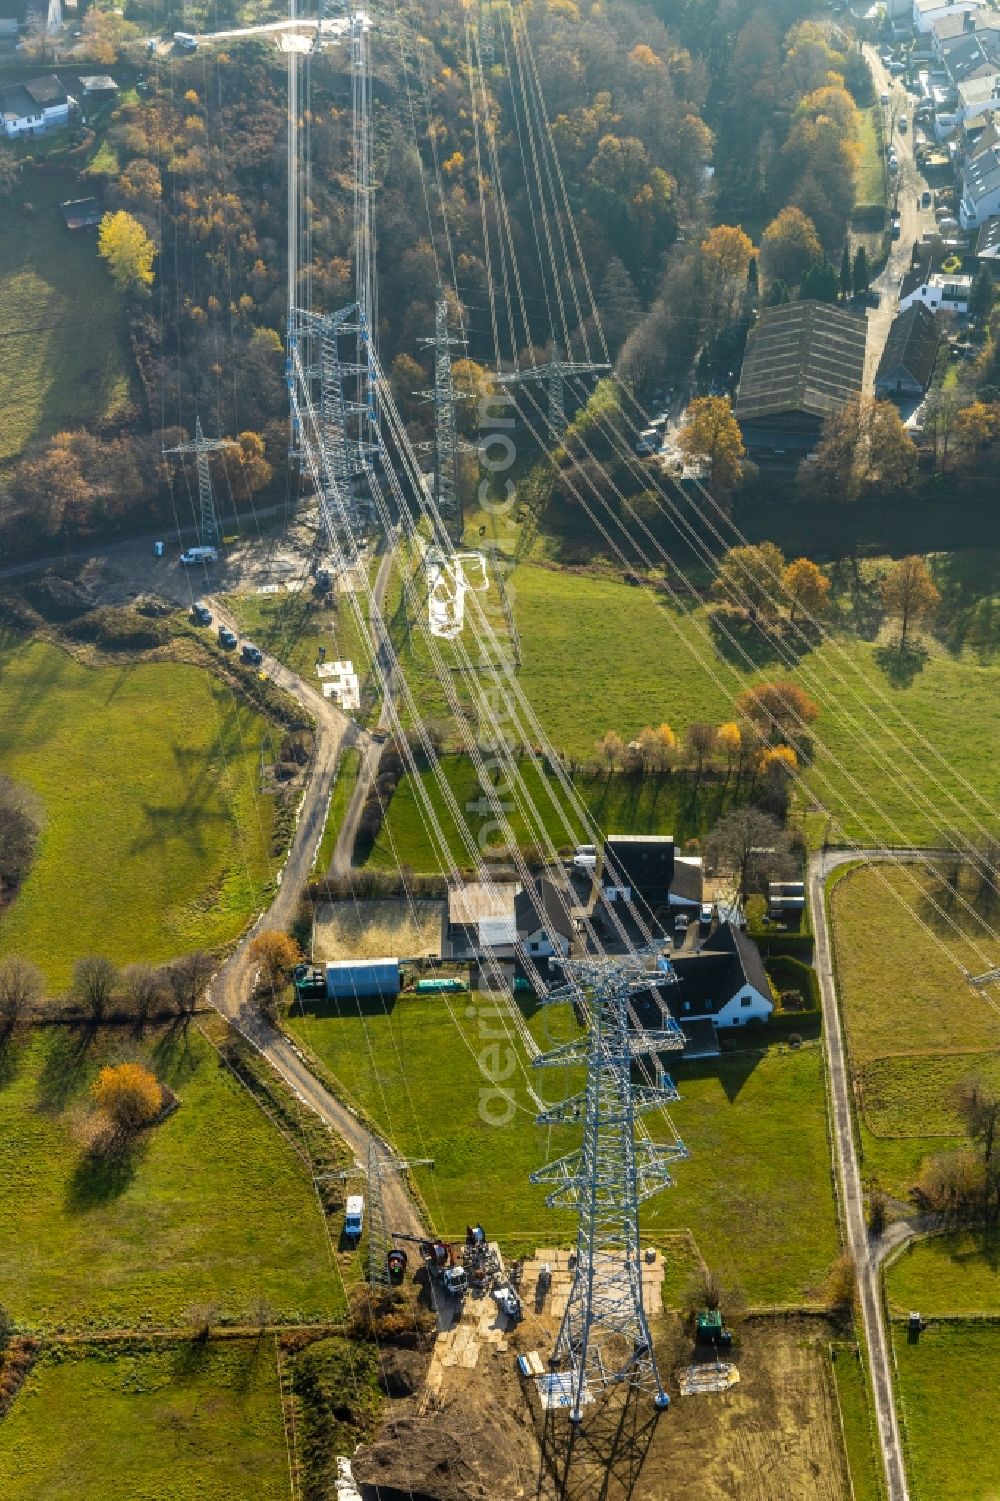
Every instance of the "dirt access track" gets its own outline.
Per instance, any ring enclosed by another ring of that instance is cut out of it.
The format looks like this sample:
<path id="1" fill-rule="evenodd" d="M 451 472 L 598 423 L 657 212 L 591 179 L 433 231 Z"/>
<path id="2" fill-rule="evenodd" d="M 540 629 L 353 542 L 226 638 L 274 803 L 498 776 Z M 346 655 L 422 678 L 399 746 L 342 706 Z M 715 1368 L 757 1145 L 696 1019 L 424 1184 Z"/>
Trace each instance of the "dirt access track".
<path id="1" fill-rule="evenodd" d="M 692 1361 L 692 1342 L 675 1316 L 658 1321 L 654 1337 L 663 1375 L 674 1400 L 669 1411 L 657 1417 L 649 1400 L 614 1391 L 587 1409 L 577 1432 L 563 1413 L 543 1415 L 533 1385 L 516 1374 L 515 1355 L 537 1349 L 546 1360 L 552 1336 L 531 1314 L 501 1345 L 484 1345 L 475 1370 L 458 1365 L 448 1369 L 436 1400 L 423 1408 L 418 1396 L 392 1404 L 377 1442 L 356 1456 L 355 1475 L 384 1501 L 472 1501 L 487 1496 L 509 1501 L 785 1501 L 848 1501 L 851 1495 L 828 1350 L 831 1329 L 825 1319 L 777 1316 L 749 1320 L 741 1325 L 733 1358 L 740 1370 L 741 1382 L 727 1393 L 679 1397 L 678 1373 Z"/>

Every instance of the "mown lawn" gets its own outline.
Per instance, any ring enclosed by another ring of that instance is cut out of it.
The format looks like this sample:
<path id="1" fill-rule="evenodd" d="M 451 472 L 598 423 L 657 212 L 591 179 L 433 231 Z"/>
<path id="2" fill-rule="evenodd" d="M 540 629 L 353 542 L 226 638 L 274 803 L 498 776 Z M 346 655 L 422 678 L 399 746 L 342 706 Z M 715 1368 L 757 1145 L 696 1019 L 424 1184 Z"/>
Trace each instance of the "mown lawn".
<path id="1" fill-rule="evenodd" d="M 453 1237 L 476 1219 L 519 1255 L 532 1246 L 566 1242 L 574 1234 L 572 1217 L 546 1209 L 542 1190 L 528 1184 L 529 1172 L 577 1144 L 572 1129 L 536 1127 L 529 1084 L 549 1099 L 560 1099 L 577 1086 L 556 1070 L 523 1074 L 501 1018 L 482 997 L 457 997 L 450 1006 L 442 999 L 401 998 L 386 1016 L 378 1009 L 322 1015 L 311 1010 L 291 1022 L 292 1031 L 328 1065 L 349 1097 L 374 1118 L 406 1156 L 434 1158 L 436 1167 L 413 1170 L 438 1233 Z M 691 1229 L 705 1262 L 720 1271 L 726 1284 L 740 1283 L 754 1304 L 799 1303 L 816 1295 L 837 1252 L 820 1050 L 731 1055 L 713 1066 L 689 1065 L 674 1068 L 683 1099 L 670 1113 L 692 1156 L 676 1168 L 676 1184 L 643 1208 L 646 1236 Z M 550 1009 L 531 1017 L 530 1028 L 544 1047 L 564 1034 L 567 1018 Z M 649 1120 L 654 1136 L 666 1129 L 656 1115 Z M 690 1257 L 686 1255 L 682 1282 L 690 1276 Z M 478 1061 L 497 1082 L 484 1078 Z"/>
<path id="2" fill-rule="evenodd" d="M 996 1415 L 1000 1398 L 1000 1328 L 957 1322 L 937 1325 L 923 1332 L 915 1343 L 910 1344 L 905 1327 L 895 1325 L 892 1332 L 897 1370 L 897 1386 L 912 1501 L 996 1501 L 999 1474 L 996 1442 Z"/>
<path id="3" fill-rule="evenodd" d="M 0 1241 L 4 1302 L 18 1322 L 50 1330 L 182 1323 L 190 1306 L 212 1302 L 228 1318 L 249 1317 L 256 1299 L 264 1298 L 280 1318 L 329 1318 L 342 1308 L 342 1295 L 333 1271 L 326 1231 L 305 1166 L 193 1027 L 148 1033 L 142 1040 L 126 1029 L 86 1030 L 55 1026 L 36 1029 L 0 1054 L 0 1179 L 4 1186 Z M 143 1059 L 179 1097 L 180 1108 L 141 1137 L 133 1151 L 120 1162 L 93 1160 L 80 1144 L 80 1129 L 91 1111 L 89 1088 L 102 1064 L 127 1058 Z"/>
<path id="4" fill-rule="evenodd" d="M 933 1318 L 980 1313 L 1000 1314 L 1000 1233 L 994 1229 L 969 1229 L 934 1235 L 911 1244 L 889 1268 L 885 1279 L 890 1302 L 894 1310 L 902 1314 L 914 1308 Z"/>
<path id="5" fill-rule="evenodd" d="M 85 667 L 54 646 L 8 639 L 0 641 L 0 771 L 33 789 L 39 799 L 44 826 L 34 864 L 14 904 L 0 916 L 0 952 L 18 952 L 40 964 L 54 990 L 68 985 L 76 957 L 98 951 L 121 963 L 165 960 L 177 954 L 231 942 L 264 903 L 273 868 L 269 850 L 273 800 L 257 796 L 257 764 L 265 721 L 235 701 L 230 691 L 200 668 L 170 663 Z"/>
<path id="6" fill-rule="evenodd" d="M 673 833 L 680 842 L 710 828 L 727 802 L 728 795 L 721 781 L 705 781 L 697 791 L 687 777 L 669 776 L 643 778 L 578 772 L 574 779 L 575 790 L 598 828 L 604 832 Z M 540 773 L 527 758 L 519 764 L 527 792 L 537 811 L 537 818 L 516 806 L 514 797 L 504 791 L 505 778 L 494 771 L 494 785 L 501 789 L 501 801 L 510 805 L 510 823 L 521 847 L 540 843 L 543 830 L 558 848 L 571 848 L 584 834 L 554 775 Z M 385 827 L 367 860 L 377 868 L 393 868 L 398 862 L 422 871 L 438 870 L 441 858 L 428 832 L 422 800 L 410 777 L 403 777 L 389 806 Z M 453 792 L 478 850 L 493 847 L 502 852 L 502 836 L 483 796 L 474 762 L 466 755 L 446 755 L 441 762 L 446 782 Z M 472 858 L 435 776 L 425 772 L 422 780 L 457 865 L 471 865 Z"/>
<path id="7" fill-rule="evenodd" d="M 58 208 L 60 201 L 81 196 L 81 188 L 74 171 L 34 173 L 29 170 L 23 188 L 34 209 L 29 214 L 14 200 L 7 200 L 0 218 L 0 450 L 0 467 L 21 453 L 30 441 L 64 429 L 104 420 L 122 411 L 129 402 L 131 373 L 125 307 L 97 253 L 95 233 L 66 230 Z"/>
<path id="8" fill-rule="evenodd" d="M 878 1452 L 873 1428 L 867 1374 L 856 1345 L 843 1343 L 831 1346 L 834 1374 L 855 1501 L 882 1501 L 884 1493 Z"/>
<path id="9" fill-rule="evenodd" d="M 855 204 L 860 205 L 884 204 L 886 199 L 886 170 L 880 125 L 883 112 L 881 106 L 877 104 L 871 108 L 859 111 L 861 154 L 855 181 Z"/>
<path id="10" fill-rule="evenodd" d="M 288 1470 L 273 1339 L 167 1344 L 129 1349 L 117 1346 L 56 1347 L 44 1353 L 0 1429 L 0 1494 L 10 1501 L 104 1501 L 112 1494 L 134 1501 L 241 1501 L 250 1495 L 263 1501 L 281 1501 L 289 1495 Z"/>

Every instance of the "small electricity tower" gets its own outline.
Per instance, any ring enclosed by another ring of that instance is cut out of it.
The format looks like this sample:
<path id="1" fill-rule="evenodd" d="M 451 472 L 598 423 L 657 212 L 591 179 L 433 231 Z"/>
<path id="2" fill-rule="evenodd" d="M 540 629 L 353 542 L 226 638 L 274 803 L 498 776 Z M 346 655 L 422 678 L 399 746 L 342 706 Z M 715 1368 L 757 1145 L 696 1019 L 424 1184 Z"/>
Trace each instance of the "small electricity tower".
<path id="1" fill-rule="evenodd" d="M 221 535 L 209 462 L 209 455 L 240 446 L 232 439 L 206 439 L 199 415 L 196 419 L 194 439 L 173 448 L 163 450 L 164 456 L 195 457 L 199 492 L 199 543 L 205 546 L 218 545 Z"/>
<path id="2" fill-rule="evenodd" d="M 433 402 L 435 419 L 435 500 L 442 519 L 453 541 L 460 541 L 462 528 L 458 483 L 457 457 L 460 451 L 468 451 L 469 445 L 458 439 L 455 410 L 456 396 L 452 375 L 452 347 L 465 348 L 467 341 L 462 337 L 448 334 L 448 304 L 443 289 L 439 284 L 435 304 L 435 332 L 433 336 L 418 339 L 418 346 L 434 350 L 434 390 L 422 391 L 417 395 Z M 473 399 L 463 395 L 461 399 Z"/>
<path id="3" fill-rule="evenodd" d="M 400 1159 L 386 1156 L 376 1143 L 374 1138 L 370 1138 L 368 1156 L 368 1244 L 369 1282 L 371 1286 L 387 1288 L 391 1285 L 388 1269 L 388 1255 L 391 1245 L 385 1222 L 385 1210 L 382 1186 L 382 1173 L 402 1170 L 415 1166 L 433 1166 L 434 1159 Z"/>
<path id="4" fill-rule="evenodd" d="M 558 347 L 553 360 L 520 371 L 499 375 L 500 384 L 511 386 L 523 385 L 534 382 L 545 383 L 548 402 L 547 419 L 551 437 L 558 442 L 567 428 L 565 404 L 565 382 L 568 377 L 596 374 L 611 369 L 610 364 L 587 361 L 560 360 Z"/>
<path id="5" fill-rule="evenodd" d="M 641 1115 L 679 1097 L 667 1075 L 654 1085 L 635 1085 L 632 1067 L 641 1059 L 684 1047 L 680 1028 L 664 1010 L 659 1027 L 639 1027 L 633 1006 L 636 996 L 648 997 L 653 988 L 677 983 L 667 960 L 660 958 L 654 974 L 645 969 L 646 956 L 633 958 L 572 960 L 563 965 L 568 982 L 546 998 L 545 1004 L 569 1002 L 587 1015 L 589 1033 L 533 1060 L 536 1067 L 587 1065 L 585 1091 L 538 1115 L 538 1124 L 583 1122 L 582 1147 L 530 1175 L 531 1183 L 554 1185 L 545 1202 L 550 1206 L 575 1207 L 578 1215 L 575 1276 L 552 1359 L 554 1364 L 568 1367 L 571 1385 L 570 1420 L 578 1424 L 593 1390 L 621 1383 L 649 1393 L 660 1410 L 670 1405 L 659 1376 L 642 1299 L 639 1204 L 672 1182 L 670 1166 L 688 1155 L 680 1139 L 656 1145 L 641 1126 Z"/>

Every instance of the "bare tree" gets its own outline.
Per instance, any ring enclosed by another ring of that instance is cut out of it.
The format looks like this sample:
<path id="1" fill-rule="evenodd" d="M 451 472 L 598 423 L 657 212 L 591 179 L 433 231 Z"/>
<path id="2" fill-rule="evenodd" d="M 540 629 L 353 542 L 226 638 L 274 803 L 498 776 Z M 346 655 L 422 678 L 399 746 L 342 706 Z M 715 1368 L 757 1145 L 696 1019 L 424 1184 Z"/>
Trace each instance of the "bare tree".
<path id="1" fill-rule="evenodd" d="M 721 818 L 707 837 L 705 843 L 706 856 L 711 866 L 730 870 L 735 877 L 741 899 L 744 903 L 751 891 L 766 891 L 767 883 L 775 871 L 787 868 L 791 855 L 791 838 L 777 818 L 751 805 L 745 805 L 731 810 Z"/>
<path id="2" fill-rule="evenodd" d="M 121 984 L 123 997 L 140 1024 L 144 1024 L 163 995 L 163 984 L 159 972 L 148 964 L 139 963 L 128 966 L 122 973 Z"/>
<path id="3" fill-rule="evenodd" d="M 685 748 L 695 770 L 695 781 L 696 789 L 700 784 L 705 764 L 717 750 L 718 734 L 715 725 L 705 722 L 695 721 L 687 726 L 684 737 Z"/>
<path id="4" fill-rule="evenodd" d="M 32 794 L 5 775 L 0 775 L 0 897 L 15 891 L 26 875 L 36 846 L 40 819 Z"/>
<path id="5" fill-rule="evenodd" d="M 8 955 L 0 960 L 0 1021 L 5 1031 L 10 1032 L 23 1019 L 29 1008 L 40 1000 L 44 992 L 44 983 L 41 971 L 33 963 L 17 955 Z"/>
<path id="6" fill-rule="evenodd" d="M 113 999 L 118 980 L 118 970 L 111 960 L 103 956 L 93 955 L 83 957 L 75 962 L 71 995 L 90 1013 L 93 1021 L 101 1021 Z"/>
<path id="7" fill-rule="evenodd" d="M 178 958 L 164 968 L 161 973 L 179 1014 L 192 1014 L 198 1006 L 212 972 L 213 962 L 210 955 L 201 950 Z"/>

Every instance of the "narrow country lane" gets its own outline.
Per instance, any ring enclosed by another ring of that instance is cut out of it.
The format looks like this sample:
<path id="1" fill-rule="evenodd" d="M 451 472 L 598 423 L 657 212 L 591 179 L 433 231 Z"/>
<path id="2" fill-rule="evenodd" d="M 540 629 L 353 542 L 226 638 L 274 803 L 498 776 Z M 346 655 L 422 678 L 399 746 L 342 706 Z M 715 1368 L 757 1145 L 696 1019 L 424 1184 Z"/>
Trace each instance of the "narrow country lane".
<path id="1" fill-rule="evenodd" d="M 847 1246 L 854 1259 L 872 1378 L 877 1428 L 887 1488 L 887 1501 L 910 1501 L 894 1396 L 892 1355 L 883 1310 L 879 1271 L 885 1250 L 870 1236 L 865 1218 L 863 1193 L 854 1133 L 849 1070 L 834 976 L 831 941 L 826 918 L 825 891 L 827 878 L 835 868 L 858 858 L 879 859 L 881 851 L 844 851 L 812 854 L 809 864 L 809 887 L 815 934 L 815 964 L 820 984 L 837 1179 Z M 895 858 L 924 859 L 923 851 L 893 852 Z"/>
<path id="2" fill-rule="evenodd" d="M 316 1079 L 302 1053 L 288 1037 L 265 1020 L 253 1000 L 253 970 L 248 947 L 255 934 L 274 929 L 286 930 L 293 920 L 301 889 L 307 880 L 323 829 L 338 758 L 343 747 L 356 744 L 364 758 L 373 748 L 372 738 L 282 663 L 265 655 L 261 671 L 298 701 L 314 719 L 316 728 L 315 750 L 296 827 L 274 900 L 213 978 L 210 995 L 213 1004 L 256 1046 L 296 1094 L 345 1140 L 361 1165 L 366 1165 L 372 1140 L 383 1157 L 391 1162 L 395 1154 L 389 1145 L 366 1128 L 353 1111 Z M 382 1179 L 388 1227 L 419 1236 L 428 1233 L 399 1173 L 387 1172 Z M 238 631 L 237 621 L 215 597 L 206 600 L 219 623 Z"/>

